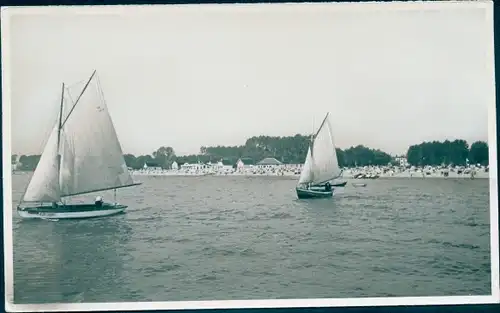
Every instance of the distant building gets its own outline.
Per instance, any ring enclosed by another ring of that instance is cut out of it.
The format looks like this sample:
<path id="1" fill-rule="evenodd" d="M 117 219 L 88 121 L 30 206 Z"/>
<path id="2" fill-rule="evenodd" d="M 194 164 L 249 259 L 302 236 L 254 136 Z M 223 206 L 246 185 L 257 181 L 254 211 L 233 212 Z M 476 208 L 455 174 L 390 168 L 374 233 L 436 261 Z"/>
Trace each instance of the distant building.
<path id="1" fill-rule="evenodd" d="M 181 165 L 181 169 L 185 171 L 198 171 L 203 169 L 207 167 L 205 164 L 201 163 L 196 163 L 190 164 L 187 162 Z"/>
<path id="2" fill-rule="evenodd" d="M 241 158 L 237 160 L 236 167 L 237 171 L 241 172 L 252 169 L 254 165 L 253 163 L 254 163 L 252 159 L 250 158 Z"/>
<path id="3" fill-rule="evenodd" d="M 145 162 L 144 166 L 143 168 L 151 171 L 160 170 L 163 168 L 156 163 L 150 162 Z"/>
<path id="4" fill-rule="evenodd" d="M 225 159 L 221 159 L 219 163 L 218 164 L 223 172 L 232 172 L 233 170 L 233 163 L 229 160 Z"/>
<path id="5" fill-rule="evenodd" d="M 179 166 L 177 162 L 175 160 L 171 165 L 171 169 L 176 170 L 180 169 L 179 168 Z"/>
<path id="6" fill-rule="evenodd" d="M 407 162 L 407 158 L 403 156 L 399 156 L 401 157 L 396 157 L 395 160 L 399 165 L 403 167 L 406 167 L 410 164 Z"/>
<path id="7" fill-rule="evenodd" d="M 256 167 L 263 169 L 268 169 L 277 167 L 282 165 L 283 163 L 278 160 L 275 158 L 265 158 L 256 164 Z"/>

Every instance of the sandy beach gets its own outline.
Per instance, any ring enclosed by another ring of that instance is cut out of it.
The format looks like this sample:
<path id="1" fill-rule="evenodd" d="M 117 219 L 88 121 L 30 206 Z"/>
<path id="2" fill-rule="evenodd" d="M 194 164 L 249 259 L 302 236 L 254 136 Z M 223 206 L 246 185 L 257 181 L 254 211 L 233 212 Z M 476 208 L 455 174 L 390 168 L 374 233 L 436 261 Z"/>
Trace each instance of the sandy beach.
<path id="1" fill-rule="evenodd" d="M 489 178 L 489 172 L 484 168 L 476 168 L 452 169 L 444 170 L 436 168 L 398 170 L 393 168 L 389 169 L 381 167 L 373 167 L 369 168 L 353 168 L 343 169 L 342 178 L 347 179 L 379 179 L 398 178 L 421 179 L 430 178 L 453 179 L 471 179 L 471 172 L 474 171 L 474 179 L 485 179 Z M 242 171 L 218 171 L 204 170 L 189 172 L 178 170 L 150 170 L 146 169 L 140 170 L 132 170 L 131 174 L 135 176 L 227 176 L 277 176 L 294 177 L 299 178 L 300 172 L 292 170 L 285 170 L 277 167 L 272 169 L 255 171 L 250 170 Z M 447 171 L 448 175 L 444 176 Z"/>

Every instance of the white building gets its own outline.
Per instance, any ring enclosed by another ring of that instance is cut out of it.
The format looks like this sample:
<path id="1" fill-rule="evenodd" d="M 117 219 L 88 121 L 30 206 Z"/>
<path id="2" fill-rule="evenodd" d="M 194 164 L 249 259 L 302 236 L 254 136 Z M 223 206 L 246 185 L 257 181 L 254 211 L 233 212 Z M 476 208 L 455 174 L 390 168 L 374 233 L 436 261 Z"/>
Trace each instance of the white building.
<path id="1" fill-rule="evenodd" d="M 159 164 L 149 162 L 145 162 L 145 163 L 143 167 L 144 170 L 153 171 L 155 171 L 162 170 L 161 166 L 157 165 Z"/>
<path id="2" fill-rule="evenodd" d="M 189 172 L 192 171 L 198 171 L 203 169 L 206 168 L 206 165 L 201 163 L 196 163 L 190 164 L 186 162 L 187 163 L 182 164 L 181 166 L 181 170 Z"/>
<path id="3" fill-rule="evenodd" d="M 397 157 L 396 156 L 395 161 L 399 163 L 399 165 L 403 167 L 407 167 L 409 164 L 406 157 L 402 156 L 401 157 Z"/>
<path id="4" fill-rule="evenodd" d="M 228 160 L 222 159 L 217 163 L 219 167 L 219 172 L 226 173 L 230 173 L 234 172 L 234 169 L 232 163 Z"/>
<path id="5" fill-rule="evenodd" d="M 260 169 L 271 169 L 279 167 L 284 164 L 275 158 L 266 158 L 257 163 L 256 167 Z"/>

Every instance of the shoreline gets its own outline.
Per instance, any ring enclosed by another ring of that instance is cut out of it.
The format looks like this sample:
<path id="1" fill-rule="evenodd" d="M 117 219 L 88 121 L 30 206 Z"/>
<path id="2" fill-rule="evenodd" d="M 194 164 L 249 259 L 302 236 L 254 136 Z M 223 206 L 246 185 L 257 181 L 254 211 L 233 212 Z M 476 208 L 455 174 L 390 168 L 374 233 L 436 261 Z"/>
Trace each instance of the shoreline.
<path id="1" fill-rule="evenodd" d="M 153 171 L 143 170 L 132 170 L 128 172 L 133 176 L 168 177 L 271 177 L 276 178 L 299 179 L 300 174 L 292 172 L 273 172 L 271 171 L 262 173 L 242 172 L 185 172 L 177 170 L 157 170 Z M 335 180 L 336 181 L 348 180 L 351 181 L 371 181 L 379 179 L 471 179 L 471 175 L 463 173 L 459 174 L 455 172 L 450 172 L 446 178 L 441 172 L 432 172 L 425 175 L 421 172 L 411 171 L 380 173 L 371 173 L 379 176 L 375 178 L 371 177 L 355 178 L 354 176 L 360 173 L 366 174 L 368 173 L 357 170 L 351 170 L 347 169 L 343 173 L 341 177 Z M 481 171 L 477 171 L 473 179 L 489 179 L 490 177 L 489 172 Z M 33 173 L 33 171 L 14 171 L 12 175 L 29 175 Z"/>
<path id="2" fill-rule="evenodd" d="M 301 174 L 289 173 L 241 173 L 237 172 L 231 173 L 190 173 L 175 171 L 153 171 L 149 172 L 143 171 L 131 171 L 131 175 L 135 176 L 174 177 L 278 177 L 298 179 Z M 344 172 L 344 174 L 338 180 L 367 181 L 371 181 L 379 179 L 457 179 L 471 179 L 470 174 L 458 174 L 452 172 L 446 177 L 440 173 L 432 173 L 429 175 L 422 175 L 422 173 L 416 172 L 409 172 L 378 174 L 379 178 L 354 178 L 355 173 Z M 478 172 L 473 179 L 487 179 L 490 177 L 488 172 Z"/>

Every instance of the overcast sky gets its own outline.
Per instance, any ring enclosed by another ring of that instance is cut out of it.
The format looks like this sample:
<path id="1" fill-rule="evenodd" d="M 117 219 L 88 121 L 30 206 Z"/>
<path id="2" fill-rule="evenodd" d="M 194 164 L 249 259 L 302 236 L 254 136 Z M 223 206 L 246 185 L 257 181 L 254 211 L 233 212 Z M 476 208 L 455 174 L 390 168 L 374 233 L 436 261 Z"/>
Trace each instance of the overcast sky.
<path id="1" fill-rule="evenodd" d="M 361 4 L 299 5 L 208 5 L 89 8 L 42 8 L 10 12 L 10 56 L 11 78 L 12 141 L 13 153 L 28 154 L 40 153 L 51 125 L 57 117 L 61 82 L 71 83 L 87 79 L 96 68 L 124 153 L 147 154 L 164 145 L 173 147 L 178 154 L 197 153 L 202 145 L 240 145 L 253 135 L 288 135 L 311 133 L 329 110 L 337 144 L 341 148 L 362 144 L 394 154 L 404 153 L 409 145 L 424 141 L 462 138 L 470 141 L 487 140 L 488 130 L 487 119 L 489 107 L 493 105 L 493 64 L 491 39 L 492 23 L 487 18 L 491 11 L 474 4 L 423 6 L 419 9 L 414 5 L 399 10 L 388 2 L 372 5 Z"/>

